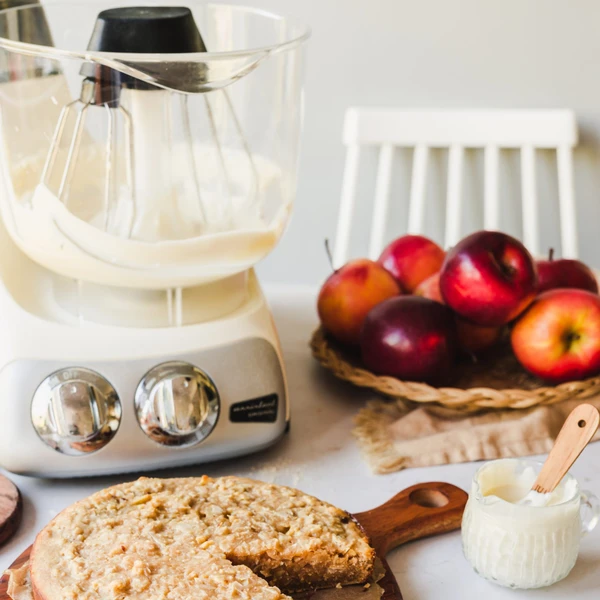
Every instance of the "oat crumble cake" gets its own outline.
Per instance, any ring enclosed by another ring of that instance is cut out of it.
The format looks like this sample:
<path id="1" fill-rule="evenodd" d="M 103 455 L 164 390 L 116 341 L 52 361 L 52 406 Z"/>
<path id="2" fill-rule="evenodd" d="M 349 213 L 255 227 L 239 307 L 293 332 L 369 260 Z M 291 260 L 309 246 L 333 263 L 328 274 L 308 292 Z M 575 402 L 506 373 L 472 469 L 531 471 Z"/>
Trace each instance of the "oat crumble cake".
<path id="1" fill-rule="evenodd" d="M 145 478 L 103 490 L 71 506 L 58 515 L 36 538 L 31 555 L 31 578 L 35 600 L 246 600 L 281 600 L 290 598 L 285 593 L 321 587 L 361 583 L 368 579 L 373 569 L 374 553 L 366 537 L 346 512 L 294 489 L 236 477 L 204 478 L 158 479 Z"/>

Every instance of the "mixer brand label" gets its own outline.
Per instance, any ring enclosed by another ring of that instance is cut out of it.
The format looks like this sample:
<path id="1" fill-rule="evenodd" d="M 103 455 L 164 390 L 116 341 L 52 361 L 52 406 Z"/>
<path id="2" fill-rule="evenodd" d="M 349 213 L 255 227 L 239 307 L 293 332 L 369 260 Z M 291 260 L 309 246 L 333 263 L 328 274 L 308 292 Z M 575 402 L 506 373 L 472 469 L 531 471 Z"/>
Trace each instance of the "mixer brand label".
<path id="1" fill-rule="evenodd" d="M 265 396 L 233 404 L 230 408 L 230 421 L 236 423 L 249 423 L 253 422 L 272 423 L 276 421 L 278 412 L 278 397 L 276 393 Z"/>

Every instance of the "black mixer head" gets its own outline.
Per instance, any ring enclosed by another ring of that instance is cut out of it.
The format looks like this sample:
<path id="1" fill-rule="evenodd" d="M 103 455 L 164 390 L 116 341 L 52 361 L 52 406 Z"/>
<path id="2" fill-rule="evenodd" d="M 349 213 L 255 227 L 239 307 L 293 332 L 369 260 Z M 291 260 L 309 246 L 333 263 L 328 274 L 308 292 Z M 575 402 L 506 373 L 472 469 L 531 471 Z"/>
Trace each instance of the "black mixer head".
<path id="1" fill-rule="evenodd" d="M 190 9 L 185 7 L 160 7 L 127 7 L 104 10 L 98 15 L 93 32 L 87 50 L 128 53 L 175 53 L 206 52 L 205 46 Z"/>
<path id="2" fill-rule="evenodd" d="M 186 7 L 139 6 L 108 9 L 98 14 L 87 50 L 114 53 L 164 54 L 206 52 L 206 47 L 190 9 Z M 111 88 L 132 87 L 139 89 L 157 89 L 151 85 L 104 66 L 91 62 L 83 66 L 81 72 L 84 77 Z"/>

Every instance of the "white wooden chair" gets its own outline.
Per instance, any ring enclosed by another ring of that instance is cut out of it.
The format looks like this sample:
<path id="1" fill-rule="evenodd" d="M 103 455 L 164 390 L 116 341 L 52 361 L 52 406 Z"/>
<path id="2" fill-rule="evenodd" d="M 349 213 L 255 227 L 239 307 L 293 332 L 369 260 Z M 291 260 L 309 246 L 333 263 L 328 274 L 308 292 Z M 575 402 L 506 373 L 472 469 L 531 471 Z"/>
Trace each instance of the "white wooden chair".
<path id="1" fill-rule="evenodd" d="M 415 110 L 365 108 L 350 108 L 346 111 L 343 137 L 347 152 L 334 254 L 335 265 L 340 265 L 347 261 L 354 208 L 361 147 L 376 146 L 380 148 L 377 170 L 368 256 L 375 259 L 383 248 L 390 201 L 390 185 L 395 148 L 414 148 L 408 210 L 408 233 L 423 233 L 425 222 L 425 195 L 430 148 L 448 148 L 448 166 L 444 244 L 449 247 L 456 243 L 465 232 L 461 232 L 464 149 L 484 149 L 484 187 L 483 228 L 496 230 L 499 226 L 499 153 L 501 149 L 520 149 L 521 176 L 522 240 L 534 255 L 540 255 L 540 226 L 536 180 L 535 149 L 553 149 L 557 155 L 558 187 L 562 256 L 574 258 L 578 253 L 578 247 L 573 175 L 573 149 L 577 143 L 578 134 L 575 114 L 568 110 Z"/>

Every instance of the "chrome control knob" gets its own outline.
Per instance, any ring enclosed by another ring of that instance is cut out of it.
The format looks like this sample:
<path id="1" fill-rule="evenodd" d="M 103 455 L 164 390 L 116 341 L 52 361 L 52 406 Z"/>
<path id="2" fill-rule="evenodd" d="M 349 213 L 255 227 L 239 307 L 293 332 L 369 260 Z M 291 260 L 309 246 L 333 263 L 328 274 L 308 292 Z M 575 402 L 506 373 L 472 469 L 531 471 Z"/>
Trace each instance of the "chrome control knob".
<path id="1" fill-rule="evenodd" d="M 104 377 L 93 371 L 85 368 L 74 367 L 59 370 L 44 379 L 34 393 L 31 406 L 31 417 L 34 428 L 39 436 L 48 446 L 64 454 L 74 456 L 87 454 L 98 450 L 106 445 L 115 435 L 119 426 L 122 412 L 119 398 L 114 388 Z"/>
<path id="2" fill-rule="evenodd" d="M 137 387 L 135 398 L 136 415 L 141 428 L 150 439 L 164 446 L 191 447 L 206 439 L 217 423 L 220 406 L 219 394 L 214 383 L 206 373 L 193 365 L 185 362 L 168 362 L 157 366 L 147 372 Z"/>

